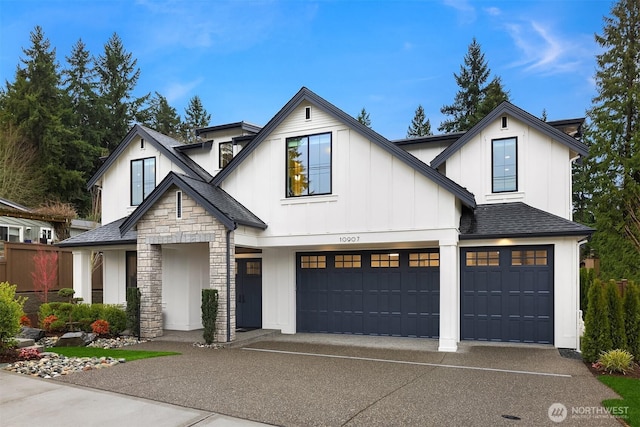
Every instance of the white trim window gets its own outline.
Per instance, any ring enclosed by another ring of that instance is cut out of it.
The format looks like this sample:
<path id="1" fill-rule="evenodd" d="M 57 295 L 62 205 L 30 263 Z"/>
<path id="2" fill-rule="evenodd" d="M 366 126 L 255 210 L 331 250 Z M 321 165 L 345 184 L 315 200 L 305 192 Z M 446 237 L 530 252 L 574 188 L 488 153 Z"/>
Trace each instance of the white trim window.
<path id="1" fill-rule="evenodd" d="M 22 242 L 22 227 L 10 226 L 6 226 L 0 225 L 0 241 L 15 242 Z"/>

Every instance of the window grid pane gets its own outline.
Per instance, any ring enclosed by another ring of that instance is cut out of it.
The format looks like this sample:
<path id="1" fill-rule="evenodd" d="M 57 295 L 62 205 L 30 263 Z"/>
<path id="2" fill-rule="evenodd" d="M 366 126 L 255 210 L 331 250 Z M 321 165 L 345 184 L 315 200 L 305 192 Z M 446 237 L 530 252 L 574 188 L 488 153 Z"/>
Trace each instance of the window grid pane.
<path id="1" fill-rule="evenodd" d="M 246 266 L 246 274 L 249 275 L 260 275 L 261 273 L 261 262 L 259 261 L 247 261 Z"/>
<path id="2" fill-rule="evenodd" d="M 535 265 L 542 266 L 546 266 L 548 257 L 547 250 L 518 250 L 512 252 L 512 260 L 511 265 L 516 266 L 530 266 Z"/>
<path id="3" fill-rule="evenodd" d="M 499 266 L 499 251 L 470 251 L 466 253 L 466 258 L 465 260 L 466 266 Z"/>
<path id="4" fill-rule="evenodd" d="M 371 254 L 371 267 L 378 268 L 399 267 L 399 254 L 395 253 L 390 253 L 388 254 Z"/>
<path id="5" fill-rule="evenodd" d="M 409 267 L 439 267 L 439 253 L 435 252 L 428 252 L 426 253 L 409 253 Z"/>
<path id="6" fill-rule="evenodd" d="M 334 260 L 334 264 L 335 268 L 361 268 L 361 255 L 336 255 Z"/>
<path id="7" fill-rule="evenodd" d="M 319 269 L 322 268 L 322 269 L 326 268 L 326 256 L 317 256 L 301 256 L 301 268 Z"/>

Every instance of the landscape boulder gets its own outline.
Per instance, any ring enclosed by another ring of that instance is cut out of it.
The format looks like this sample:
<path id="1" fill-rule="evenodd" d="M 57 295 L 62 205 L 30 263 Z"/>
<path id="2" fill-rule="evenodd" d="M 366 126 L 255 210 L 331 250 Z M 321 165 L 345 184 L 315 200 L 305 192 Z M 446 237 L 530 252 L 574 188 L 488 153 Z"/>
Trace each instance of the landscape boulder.
<path id="1" fill-rule="evenodd" d="M 66 333 L 58 339 L 55 345 L 57 347 L 80 347 L 85 346 L 92 342 L 95 338 L 95 335 L 82 332 L 70 332 Z"/>
<path id="2" fill-rule="evenodd" d="M 36 342 L 40 340 L 45 337 L 45 331 L 42 329 L 27 327 L 23 326 L 20 332 L 17 337 L 19 338 L 30 339 L 34 340 Z"/>

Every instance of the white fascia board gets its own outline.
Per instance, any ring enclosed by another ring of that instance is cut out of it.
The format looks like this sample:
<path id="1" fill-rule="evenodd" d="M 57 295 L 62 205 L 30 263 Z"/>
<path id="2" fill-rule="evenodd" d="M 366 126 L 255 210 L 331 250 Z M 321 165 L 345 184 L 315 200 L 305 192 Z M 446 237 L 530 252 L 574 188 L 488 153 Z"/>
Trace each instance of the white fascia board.
<path id="1" fill-rule="evenodd" d="M 369 248 L 407 248 L 438 247 L 440 242 L 457 242 L 458 230 L 454 228 L 447 229 L 384 231 L 373 232 L 369 231 L 361 231 L 319 234 L 280 236 L 265 236 L 257 238 L 258 247 L 282 247 L 313 248 L 317 250 L 351 250 L 363 250 Z"/>

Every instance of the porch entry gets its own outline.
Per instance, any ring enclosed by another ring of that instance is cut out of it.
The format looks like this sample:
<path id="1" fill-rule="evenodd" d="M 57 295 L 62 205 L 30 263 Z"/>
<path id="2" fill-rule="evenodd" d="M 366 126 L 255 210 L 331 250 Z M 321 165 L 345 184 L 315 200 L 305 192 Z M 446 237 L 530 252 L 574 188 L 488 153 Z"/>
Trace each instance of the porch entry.
<path id="1" fill-rule="evenodd" d="M 262 260 L 258 258 L 236 258 L 236 328 L 262 328 Z"/>

